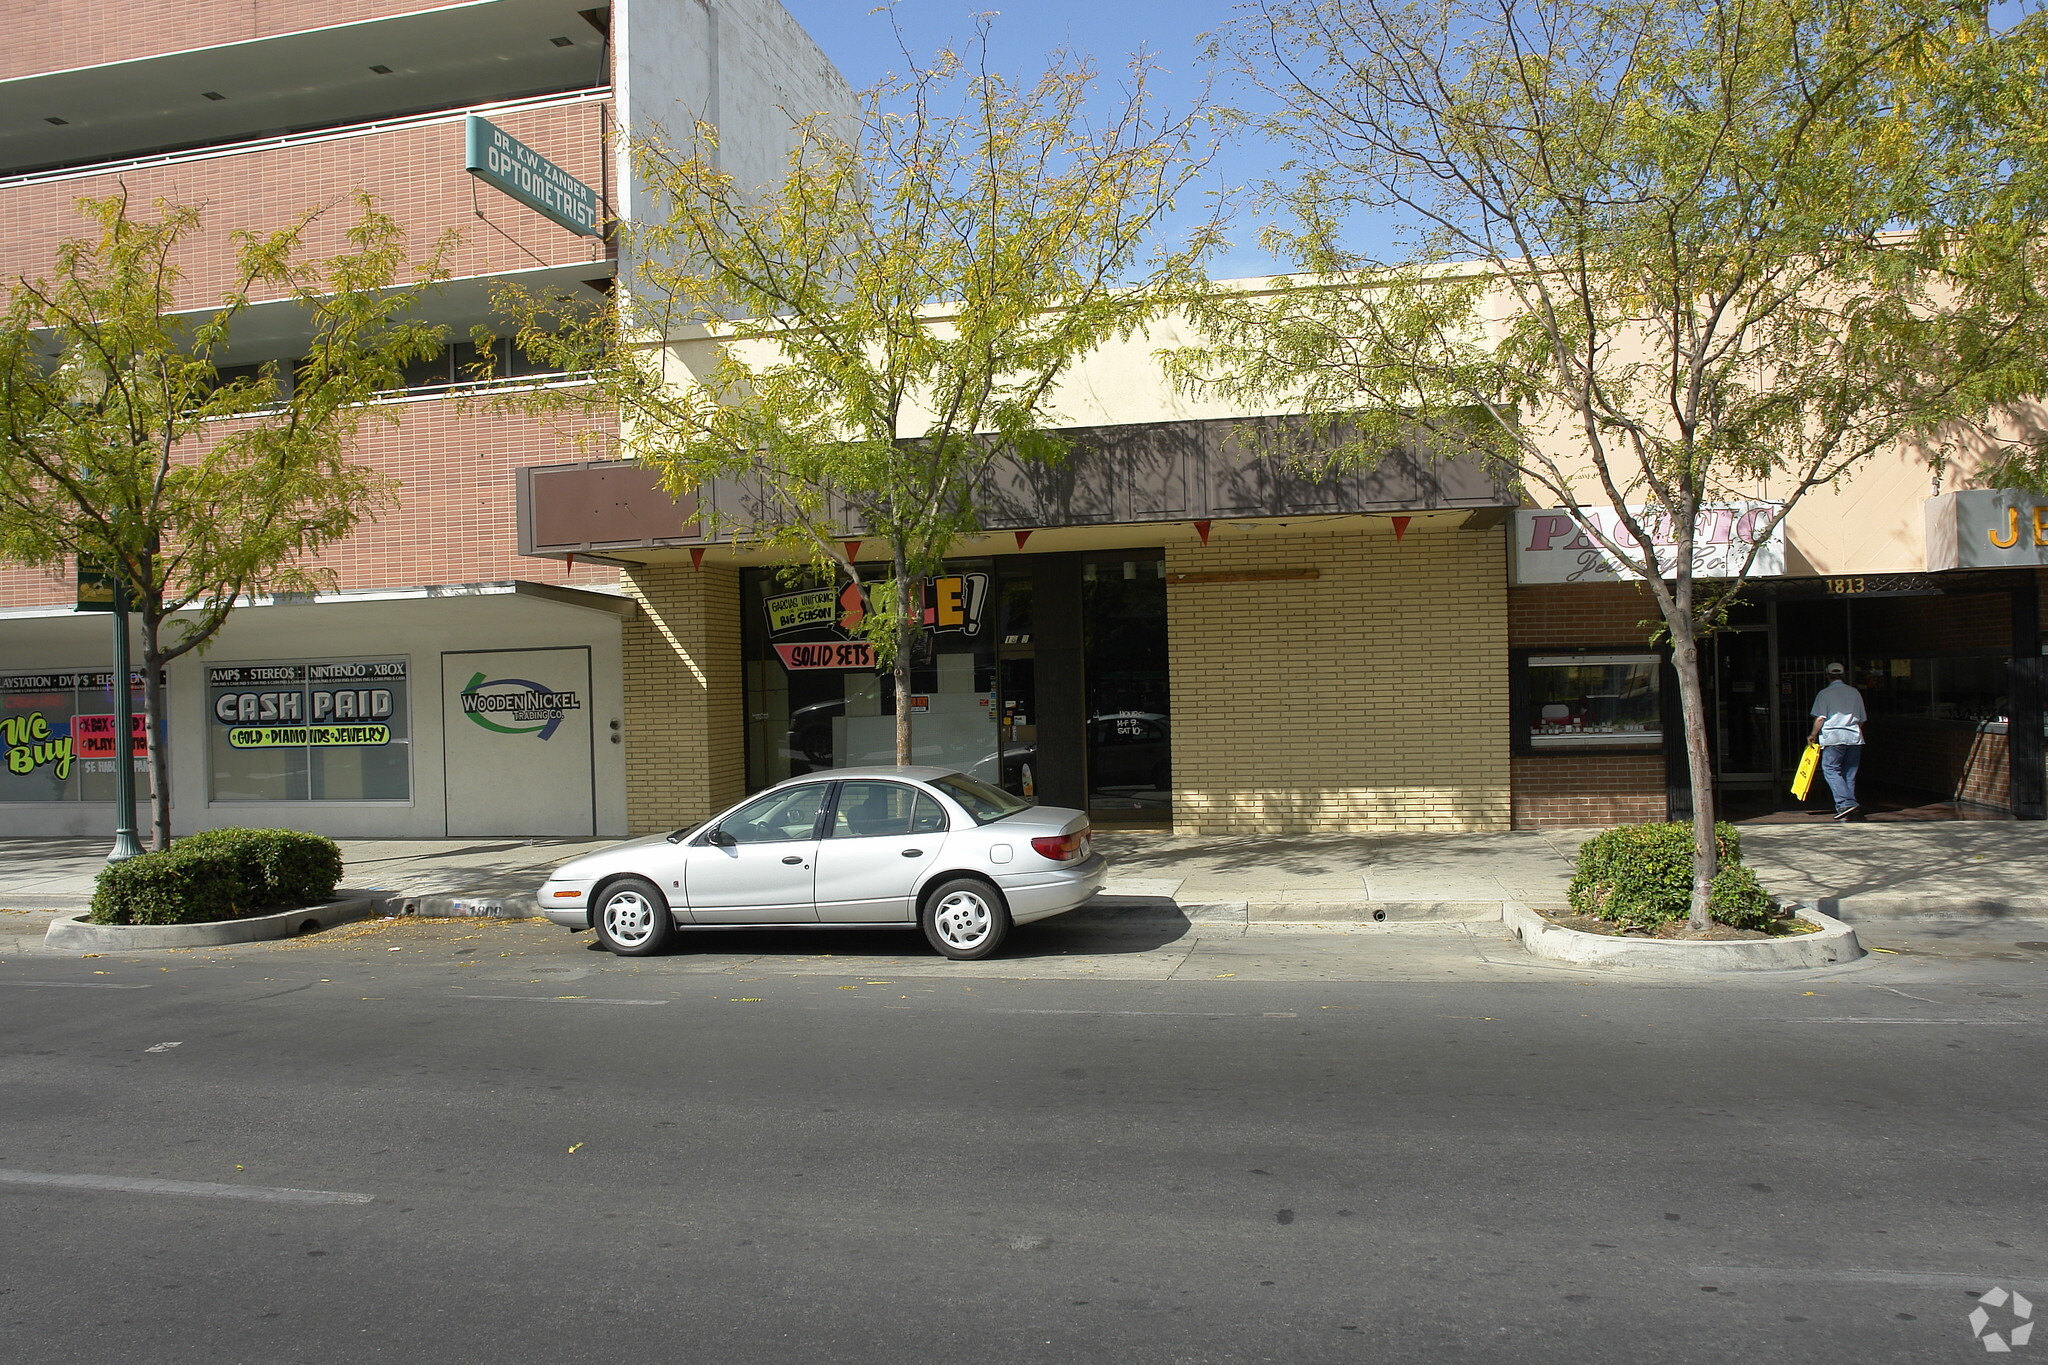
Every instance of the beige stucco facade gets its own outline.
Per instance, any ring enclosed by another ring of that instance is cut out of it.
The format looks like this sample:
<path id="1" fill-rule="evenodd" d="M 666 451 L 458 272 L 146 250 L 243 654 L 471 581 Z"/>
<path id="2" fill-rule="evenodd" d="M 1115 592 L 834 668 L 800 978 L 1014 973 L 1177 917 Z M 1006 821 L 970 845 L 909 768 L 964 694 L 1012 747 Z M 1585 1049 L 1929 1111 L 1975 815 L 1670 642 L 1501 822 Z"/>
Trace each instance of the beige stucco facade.
<path id="1" fill-rule="evenodd" d="M 1510 520 L 1418 509 L 1416 514 L 1260 515 L 1217 521 L 1090 521 L 1018 531 L 1017 554 L 1164 550 L 1171 708 L 1172 826 L 1176 833 L 1502 830 L 1516 826 L 1656 818 L 1667 799 L 1666 757 L 1653 749 L 1559 757 L 1517 748 L 1514 670 L 1529 651 L 1648 650 L 1654 607 L 1621 589 L 1573 584 L 1511 590 Z M 668 559 L 628 573 L 628 588 L 649 607 L 627 636 L 629 808 L 635 830 L 666 828 L 738 796 L 746 785 L 741 716 L 747 666 L 740 657 L 736 566 L 762 559 L 712 543 L 700 572 L 681 561 L 682 547 L 645 551 Z M 1862 581 L 1833 575 L 1923 574 L 1928 569 L 1924 501 L 1934 493 L 1980 483 L 1980 453 L 1955 451 L 1944 469 L 1924 450 L 1902 445 L 1805 494 L 1785 524 L 1784 579 L 1859 594 Z M 1049 427 L 1132 428 L 1265 416 L 1278 412 L 1181 391 L 1168 378 L 1162 353 L 1200 340 L 1185 318 L 1169 315 L 1137 335 L 1104 345 L 1060 379 L 1044 414 Z M 1606 504 L 1568 425 L 1552 426 L 1550 451 L 1588 507 Z M 702 337 L 674 345 L 678 381 L 705 367 L 713 343 Z M 1011 530 L 962 540 L 959 556 L 1009 556 Z M 1725 499 L 1781 500 L 1791 490 L 1765 482 L 1720 490 Z"/>

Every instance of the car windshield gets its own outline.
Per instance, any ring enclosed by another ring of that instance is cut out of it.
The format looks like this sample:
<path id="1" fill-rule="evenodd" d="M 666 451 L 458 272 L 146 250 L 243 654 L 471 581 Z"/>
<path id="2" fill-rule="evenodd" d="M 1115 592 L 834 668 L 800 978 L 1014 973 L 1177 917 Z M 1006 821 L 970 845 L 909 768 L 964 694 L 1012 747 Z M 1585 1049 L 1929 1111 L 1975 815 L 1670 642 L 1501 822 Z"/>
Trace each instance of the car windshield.
<path id="1" fill-rule="evenodd" d="M 966 775 L 957 773 L 932 780 L 932 785 L 960 804 L 978 825 L 985 825 L 1030 808 L 1032 803 L 1008 792 Z"/>

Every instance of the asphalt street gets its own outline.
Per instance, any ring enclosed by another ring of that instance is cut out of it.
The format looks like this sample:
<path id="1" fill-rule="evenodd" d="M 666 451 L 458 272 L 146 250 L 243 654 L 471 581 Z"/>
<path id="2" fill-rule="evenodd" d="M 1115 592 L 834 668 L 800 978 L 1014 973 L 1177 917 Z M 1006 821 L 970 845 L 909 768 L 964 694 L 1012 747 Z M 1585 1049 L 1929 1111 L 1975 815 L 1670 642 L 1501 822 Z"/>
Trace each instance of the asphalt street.
<path id="1" fill-rule="evenodd" d="M 1867 934 L 1897 950 L 1823 973 L 1688 979 L 1540 967 L 1479 929 L 1214 939 L 1167 927 L 1110 942 L 1022 932 L 1008 957 L 964 970 L 883 935 L 694 937 L 672 957 L 622 962 L 540 923 L 395 921 L 238 950 L 0 960 L 0 1359 L 28 1362 L 635 1361 L 773 1362 L 1962 1361 L 1986 1355 L 1968 1314 L 1996 1286 L 2048 1307 L 2043 1069 L 2048 926 L 2020 923 Z M 2022 1326 L 2007 1298 L 1982 1330 Z"/>

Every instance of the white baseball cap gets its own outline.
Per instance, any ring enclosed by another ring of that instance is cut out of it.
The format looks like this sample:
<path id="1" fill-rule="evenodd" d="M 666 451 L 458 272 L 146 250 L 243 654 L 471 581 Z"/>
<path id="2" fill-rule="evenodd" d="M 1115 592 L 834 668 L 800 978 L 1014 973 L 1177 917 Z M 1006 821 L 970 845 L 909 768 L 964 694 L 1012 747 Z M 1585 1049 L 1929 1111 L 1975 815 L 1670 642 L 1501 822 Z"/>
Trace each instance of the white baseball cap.
<path id="1" fill-rule="evenodd" d="M 1843 664 L 1836 662 L 1832 662 L 1827 664 L 1824 671 L 1827 675 L 1839 677 L 1845 675 L 1845 668 Z"/>

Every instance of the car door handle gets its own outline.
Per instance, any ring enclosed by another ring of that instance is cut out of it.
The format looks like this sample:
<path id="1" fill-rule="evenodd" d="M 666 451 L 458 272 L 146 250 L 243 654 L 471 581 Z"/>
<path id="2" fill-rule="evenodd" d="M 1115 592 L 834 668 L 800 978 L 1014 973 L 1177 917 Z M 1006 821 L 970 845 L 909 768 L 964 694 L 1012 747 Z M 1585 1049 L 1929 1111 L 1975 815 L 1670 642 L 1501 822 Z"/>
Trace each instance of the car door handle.
<path id="1" fill-rule="evenodd" d="M 901 856 L 908 858 L 923 857 L 922 850 L 912 848 L 903 850 Z"/>
<path id="2" fill-rule="evenodd" d="M 799 855 L 790 855 L 785 857 L 781 860 L 784 864 L 795 865 L 802 863 L 804 859 Z"/>

